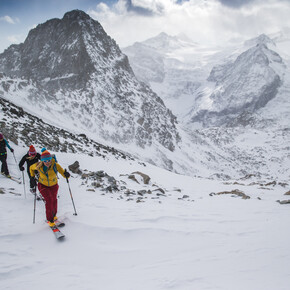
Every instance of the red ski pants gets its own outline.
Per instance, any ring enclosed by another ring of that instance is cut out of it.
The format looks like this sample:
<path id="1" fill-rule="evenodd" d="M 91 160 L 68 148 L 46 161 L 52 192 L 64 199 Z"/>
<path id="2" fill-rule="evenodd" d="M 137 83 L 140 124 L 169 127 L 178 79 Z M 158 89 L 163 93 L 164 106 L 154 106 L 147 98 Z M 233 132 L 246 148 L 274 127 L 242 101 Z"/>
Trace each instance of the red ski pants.
<path id="1" fill-rule="evenodd" d="M 46 213 L 46 217 L 47 221 L 53 222 L 55 217 L 57 213 L 57 194 L 59 186 L 58 184 L 54 185 L 49 187 L 44 185 L 40 183 L 38 183 L 38 189 L 40 193 L 43 197 L 45 201 Z"/>

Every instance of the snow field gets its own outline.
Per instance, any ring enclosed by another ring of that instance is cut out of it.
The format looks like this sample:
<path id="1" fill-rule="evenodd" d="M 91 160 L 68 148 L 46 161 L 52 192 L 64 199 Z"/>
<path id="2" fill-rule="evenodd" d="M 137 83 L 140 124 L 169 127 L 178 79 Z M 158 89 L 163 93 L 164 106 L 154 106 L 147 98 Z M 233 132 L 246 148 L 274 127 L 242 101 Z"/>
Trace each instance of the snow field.
<path id="1" fill-rule="evenodd" d="M 44 204 L 38 200 L 36 208 L 36 223 L 32 224 L 33 214 L 33 196 L 27 191 L 26 200 L 23 194 L 23 186 L 0 176 L 0 188 L 4 188 L 5 194 L 0 194 L 0 219 L 2 224 L 0 230 L 0 277 L 1 289 L 58 289 L 136 289 L 140 290 L 157 289 L 199 289 L 231 289 L 242 290 L 246 289 L 283 290 L 289 288 L 289 263 L 290 257 L 288 224 L 290 213 L 288 206 L 277 204 L 276 199 L 282 199 L 287 189 L 278 186 L 271 190 L 261 189 L 257 186 L 226 185 L 218 181 L 193 178 L 174 174 L 150 165 L 144 167 L 133 161 L 95 158 L 79 155 L 57 153 L 58 162 L 64 167 L 78 160 L 82 168 L 94 171 L 103 170 L 117 179 L 119 175 L 139 170 L 145 173 L 168 190 L 168 195 L 159 199 L 149 199 L 142 203 L 132 201 L 118 200 L 118 194 L 87 191 L 80 178 L 75 175 L 69 180 L 78 215 L 74 216 L 74 212 L 66 182 L 61 176 L 59 180 L 59 215 L 67 224 L 62 230 L 66 237 L 64 241 L 57 241 L 45 223 Z M 252 198 L 246 200 L 232 195 L 209 196 L 210 192 L 230 191 L 236 188 L 242 190 Z M 8 163 L 11 173 L 17 174 L 17 169 L 10 153 Z M 17 148 L 17 160 L 26 152 L 21 148 Z M 177 199 L 186 194 L 190 197 L 183 199 Z M 181 191 L 172 190 L 179 187 Z M 9 192 L 22 194 L 16 195 Z"/>

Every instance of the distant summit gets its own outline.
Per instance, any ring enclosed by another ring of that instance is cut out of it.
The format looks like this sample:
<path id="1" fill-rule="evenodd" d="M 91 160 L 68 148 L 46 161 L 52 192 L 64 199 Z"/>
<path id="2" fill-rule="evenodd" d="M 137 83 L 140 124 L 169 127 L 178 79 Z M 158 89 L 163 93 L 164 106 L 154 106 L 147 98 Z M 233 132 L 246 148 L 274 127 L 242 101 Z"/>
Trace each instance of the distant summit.
<path id="1" fill-rule="evenodd" d="M 158 50 L 167 51 L 178 49 L 183 47 L 194 46 L 193 42 L 184 34 L 176 36 L 171 36 L 165 33 L 166 32 L 162 32 L 155 37 L 154 37 L 142 42 L 142 44 Z"/>
<path id="2" fill-rule="evenodd" d="M 165 33 L 166 32 L 162 32 L 154 37 L 148 39 L 142 42 L 136 42 L 131 46 L 122 49 L 123 52 L 129 57 L 132 68 L 138 79 L 148 84 L 152 82 L 162 83 L 164 80 L 166 67 L 168 63 L 171 67 L 171 61 L 167 61 L 169 55 L 173 52 L 177 50 L 181 50 L 186 49 L 187 51 L 191 51 L 195 49 L 199 46 L 183 34 L 176 36 L 171 36 Z M 176 58 L 174 61 L 178 61 Z M 172 64 L 175 66 L 175 63 Z"/>
<path id="3" fill-rule="evenodd" d="M 89 20 L 91 19 L 89 15 L 84 12 L 84 11 L 76 9 L 77 10 L 73 10 L 68 12 L 64 14 L 63 19 L 63 20 L 76 21 L 85 20 Z"/>
<path id="4" fill-rule="evenodd" d="M 245 41 L 245 46 L 250 46 L 248 47 L 260 44 L 271 44 L 275 46 L 276 45 L 274 41 L 268 36 L 264 34 L 259 35 L 258 37 L 250 39 L 250 40 Z"/>

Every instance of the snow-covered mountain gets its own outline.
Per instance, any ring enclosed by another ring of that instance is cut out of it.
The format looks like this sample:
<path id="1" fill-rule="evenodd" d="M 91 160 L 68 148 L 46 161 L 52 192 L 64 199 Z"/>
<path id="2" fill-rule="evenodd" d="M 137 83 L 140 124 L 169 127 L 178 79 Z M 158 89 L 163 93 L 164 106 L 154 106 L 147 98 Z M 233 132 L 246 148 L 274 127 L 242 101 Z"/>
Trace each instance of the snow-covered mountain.
<path id="1" fill-rule="evenodd" d="M 163 33 L 156 37 L 123 49 L 128 56 L 137 77 L 149 84 L 162 97 L 166 104 L 179 118 L 179 122 L 200 122 L 204 127 L 217 126 L 227 123 L 245 112 L 255 112 L 264 106 L 277 95 L 278 89 L 282 86 L 287 67 L 278 52 L 274 51 L 275 42 L 266 35 L 262 35 L 239 46 L 224 48 L 205 48 L 193 42 L 186 42 L 176 37 L 169 36 Z M 148 63 L 145 69 L 143 63 Z"/>
<path id="2" fill-rule="evenodd" d="M 186 153 L 201 150 L 193 159 L 206 162 L 213 172 L 227 173 L 231 175 L 238 171 L 243 172 L 259 172 L 271 176 L 283 176 L 289 178 L 289 144 L 290 104 L 289 100 L 290 86 L 290 72 L 289 57 L 290 42 L 286 32 L 270 36 L 262 35 L 238 45 L 221 47 L 205 47 L 190 41 L 185 42 L 177 37 L 169 36 L 163 33 L 151 39 L 122 49 L 128 56 L 133 69 L 137 77 L 150 85 L 177 117 L 181 127 L 186 130 L 192 149 L 183 149 Z M 172 44 L 167 46 L 162 45 L 167 42 Z M 200 163 L 198 168 L 203 167 Z"/>
<path id="3" fill-rule="evenodd" d="M 60 126 L 68 127 L 72 122 L 77 130 L 81 130 L 101 140 L 108 140 L 116 143 L 129 144 L 133 143 L 143 148 L 154 143 L 158 143 L 167 149 L 173 151 L 180 138 L 176 129 L 176 118 L 165 106 L 162 100 L 147 86 L 137 80 L 134 75 L 126 57 L 121 51 L 115 41 L 108 36 L 100 24 L 81 11 L 75 10 L 65 14 L 62 19 L 52 19 L 30 31 L 28 36 L 23 44 L 11 46 L 0 55 L 0 72 L 4 72 L 7 78 L 2 76 L 1 89 L 1 96 L 13 102 L 20 104 L 30 110 L 33 102 L 33 110 L 43 117 L 54 122 Z"/>
<path id="4" fill-rule="evenodd" d="M 243 53 L 232 63 L 227 63 L 223 65 L 213 67 L 207 81 L 216 83 L 210 95 L 206 94 L 201 95 L 195 105 L 191 112 L 191 122 L 202 122 L 204 126 L 227 124 L 231 120 L 235 119 L 240 115 L 246 112 L 255 112 L 259 109 L 264 107 L 271 99 L 275 98 L 282 81 L 278 73 L 285 71 L 285 66 L 281 58 L 278 54 L 271 50 L 264 44 L 259 43 L 254 47 L 249 49 Z"/>

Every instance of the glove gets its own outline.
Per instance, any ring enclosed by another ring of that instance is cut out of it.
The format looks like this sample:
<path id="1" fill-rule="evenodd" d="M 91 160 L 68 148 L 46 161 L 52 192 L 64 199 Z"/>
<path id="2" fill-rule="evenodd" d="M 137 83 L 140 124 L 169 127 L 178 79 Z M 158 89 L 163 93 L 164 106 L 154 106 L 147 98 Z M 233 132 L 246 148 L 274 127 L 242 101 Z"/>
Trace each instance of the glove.
<path id="1" fill-rule="evenodd" d="M 70 174 L 65 168 L 64 175 L 67 179 L 68 178 L 70 177 Z"/>
<path id="2" fill-rule="evenodd" d="M 24 171 L 25 169 L 22 165 L 20 168 L 20 171 Z"/>
<path id="3" fill-rule="evenodd" d="M 33 177 L 31 177 L 31 185 L 32 187 L 36 187 L 37 183 L 35 178 Z"/>
<path id="4" fill-rule="evenodd" d="M 11 147 L 10 150 L 13 154 L 14 150 L 13 147 L 12 149 Z"/>

